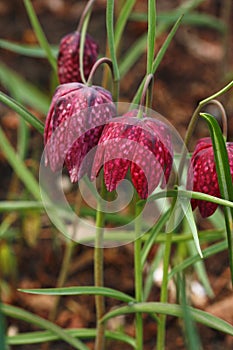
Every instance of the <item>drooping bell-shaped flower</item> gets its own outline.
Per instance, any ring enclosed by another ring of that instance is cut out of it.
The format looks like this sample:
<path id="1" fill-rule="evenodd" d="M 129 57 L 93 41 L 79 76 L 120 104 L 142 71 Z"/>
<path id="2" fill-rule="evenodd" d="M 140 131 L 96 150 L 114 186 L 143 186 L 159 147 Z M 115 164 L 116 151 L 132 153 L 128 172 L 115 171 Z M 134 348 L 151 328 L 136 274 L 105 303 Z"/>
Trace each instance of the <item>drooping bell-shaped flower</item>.
<path id="1" fill-rule="evenodd" d="M 161 182 L 161 186 L 164 187 L 169 177 L 172 168 L 173 154 L 169 129 L 166 124 L 159 120 L 151 118 L 145 116 L 141 119 L 137 118 L 138 110 L 132 110 L 114 121 L 110 121 L 105 127 L 99 142 L 93 165 L 92 174 L 92 179 L 97 176 L 102 166 L 104 167 L 104 177 L 106 186 L 108 191 L 114 191 L 122 179 L 126 178 L 125 177 L 129 169 L 130 171 L 133 184 L 141 198 L 146 199 Z"/>
<path id="2" fill-rule="evenodd" d="M 105 124 L 108 120 L 116 115 L 116 110 L 110 92 L 98 86 L 89 86 L 79 83 L 71 83 L 59 85 L 53 97 L 49 111 L 46 120 L 44 138 L 45 146 L 45 163 L 50 165 L 52 171 L 56 171 L 63 168 L 64 161 L 68 171 L 72 182 L 77 182 L 86 172 L 90 177 L 92 157 L 87 157 L 84 162 L 84 158 L 92 148 L 96 146 L 98 142 Z"/>
<path id="3" fill-rule="evenodd" d="M 58 57 L 57 62 L 58 70 L 58 74 L 59 80 L 61 84 L 65 83 L 76 82 L 82 82 L 80 71 L 79 57 L 80 51 L 80 32 L 76 31 L 68 34 L 64 37 L 63 37 L 60 43 Z M 86 34 L 84 47 L 83 62 L 84 77 L 87 79 L 92 67 L 96 61 L 98 56 L 98 45 L 90 35 Z"/>
<path id="4" fill-rule="evenodd" d="M 219 188 L 213 149 L 211 138 L 201 138 L 198 142 L 192 155 L 191 161 L 189 167 L 188 172 L 187 189 L 211 195 L 217 197 L 221 197 Z M 193 211 L 197 206 L 203 218 L 211 216 L 216 210 L 218 206 L 217 204 L 205 201 L 195 199 L 191 199 L 191 203 Z M 229 142 L 226 145 L 232 179 L 233 179 L 233 143 Z"/>

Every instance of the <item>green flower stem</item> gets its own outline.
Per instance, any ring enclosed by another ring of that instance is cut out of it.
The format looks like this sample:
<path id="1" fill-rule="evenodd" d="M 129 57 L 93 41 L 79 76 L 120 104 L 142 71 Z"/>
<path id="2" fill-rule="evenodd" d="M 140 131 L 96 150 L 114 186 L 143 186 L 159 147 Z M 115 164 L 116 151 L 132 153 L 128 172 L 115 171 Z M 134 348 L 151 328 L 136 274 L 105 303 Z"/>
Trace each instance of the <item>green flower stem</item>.
<path id="1" fill-rule="evenodd" d="M 141 234 L 141 225 L 142 225 L 140 212 L 141 213 L 142 204 L 137 203 L 136 205 L 136 209 L 135 213 L 136 217 L 135 222 L 135 234 L 134 251 L 134 255 L 135 277 L 135 298 L 138 303 L 143 301 L 142 284 L 142 266 L 141 251 L 142 241 L 140 236 Z M 136 326 L 136 350 L 140 350 L 143 349 L 143 324 L 142 313 L 136 313 L 135 328 Z"/>
<path id="2" fill-rule="evenodd" d="M 87 15 L 91 12 L 93 5 L 95 1 L 96 0 L 89 0 L 86 5 L 82 13 L 79 23 L 78 22 L 77 32 L 81 32 L 83 24 L 84 21 Z"/>
<path id="3" fill-rule="evenodd" d="M 170 256 L 172 241 L 172 232 L 170 232 L 166 234 L 165 250 L 164 254 L 163 267 L 163 278 L 161 290 L 160 302 L 162 303 L 166 303 L 168 298 L 168 278 L 169 266 Z M 157 343 L 156 350 L 164 350 L 165 348 L 165 343 L 166 323 L 166 316 L 167 315 L 163 314 L 159 316 L 159 320 L 157 334 Z"/>
<path id="4" fill-rule="evenodd" d="M 97 208 L 96 219 L 96 237 L 95 241 L 94 262 L 94 269 L 95 287 L 102 287 L 104 284 L 104 267 L 103 246 L 104 230 L 105 214 L 102 199 L 106 198 L 106 191 L 105 184 L 102 178 L 101 197 L 98 202 Z M 104 315 L 105 311 L 105 307 L 104 296 L 100 295 L 96 295 L 95 298 L 96 308 L 96 312 L 97 332 L 95 344 L 95 350 L 103 350 L 105 342 L 105 324 L 100 321 Z"/>
<path id="5" fill-rule="evenodd" d="M 169 271 L 169 267 L 170 257 L 172 242 L 173 232 L 172 228 L 173 228 L 175 205 L 176 207 L 176 198 L 174 198 L 171 204 L 171 217 L 168 224 L 166 236 L 164 255 L 163 264 L 163 277 L 161 289 L 160 302 L 163 303 L 167 303 L 168 297 L 168 293 Z M 166 315 L 162 313 L 159 317 L 158 327 L 157 334 L 157 341 L 156 350 L 165 350 L 165 346 L 166 326 Z"/>
<path id="6" fill-rule="evenodd" d="M 147 108 L 151 108 L 152 100 L 153 91 L 153 87 L 154 79 L 153 74 L 148 74 L 146 78 L 144 86 L 141 97 L 140 102 L 140 106 L 142 106 L 146 105 Z"/>
<path id="7" fill-rule="evenodd" d="M 180 163 L 178 173 L 180 177 L 182 174 L 185 162 L 185 160 L 187 152 L 187 148 L 189 144 L 191 138 L 193 134 L 193 132 L 199 117 L 199 114 L 204 106 L 210 103 L 216 98 L 227 92 L 227 91 L 233 87 L 233 81 L 232 81 L 223 88 L 214 94 L 205 99 L 201 101 L 200 101 L 191 118 L 184 141 L 184 146 L 182 151 Z"/>
<path id="8" fill-rule="evenodd" d="M 45 52 L 48 60 L 55 73 L 57 74 L 57 68 L 56 59 L 54 56 L 50 46 L 40 24 L 30 0 L 24 0 L 24 4 L 28 14 L 30 21 L 35 33 L 39 43 L 41 47 Z"/>
<path id="9" fill-rule="evenodd" d="M 90 10 L 86 15 L 86 16 L 83 22 L 80 39 L 80 52 L 79 57 L 80 73 L 82 81 L 85 84 L 87 84 L 87 82 L 84 75 L 83 59 L 84 55 L 85 41 L 87 29 L 88 26 L 91 13 Z"/>
<path id="10" fill-rule="evenodd" d="M 148 27 L 147 46 L 147 74 L 149 74 L 153 72 L 153 65 L 154 57 L 155 45 L 156 25 L 156 1 L 154 0 L 148 0 Z"/>
<path id="11" fill-rule="evenodd" d="M 118 101 L 119 93 L 119 84 L 120 76 L 119 71 L 116 54 L 115 40 L 114 35 L 114 0 L 109 0 L 107 1 L 106 12 L 106 24 L 108 43 L 108 47 L 113 66 L 114 79 L 113 84 L 114 84 L 113 99 L 114 101 Z"/>
<path id="12" fill-rule="evenodd" d="M 65 250 L 61 268 L 56 286 L 56 288 L 58 288 L 63 287 L 67 279 L 68 272 L 70 267 L 70 264 L 74 248 L 76 244 L 68 238 L 65 243 Z M 55 300 L 54 305 L 49 315 L 49 320 L 53 322 L 55 320 L 57 313 L 57 311 L 61 296 L 57 295 L 59 296 L 55 296 Z"/>

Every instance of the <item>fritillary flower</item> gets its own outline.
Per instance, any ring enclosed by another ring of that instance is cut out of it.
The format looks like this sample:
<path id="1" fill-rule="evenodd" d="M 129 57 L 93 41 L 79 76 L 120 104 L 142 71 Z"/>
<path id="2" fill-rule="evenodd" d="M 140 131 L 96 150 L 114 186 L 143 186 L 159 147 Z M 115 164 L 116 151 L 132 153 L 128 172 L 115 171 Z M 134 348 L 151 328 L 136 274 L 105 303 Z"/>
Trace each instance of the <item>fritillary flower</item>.
<path id="1" fill-rule="evenodd" d="M 76 31 L 68 34 L 64 37 L 63 37 L 60 43 L 58 57 L 57 61 L 58 69 L 58 74 L 59 80 L 61 84 L 65 83 L 76 82 L 82 82 L 80 71 L 79 59 L 80 49 L 80 32 Z M 85 42 L 84 47 L 83 64 L 84 76 L 87 80 L 92 67 L 96 61 L 98 56 L 98 45 L 90 35 L 86 34 Z"/>
<path id="2" fill-rule="evenodd" d="M 214 153 L 211 138 L 201 138 L 198 142 L 193 153 L 188 171 L 187 189 L 208 194 L 217 197 L 221 197 L 219 187 L 215 163 L 214 157 Z M 205 201 L 195 199 L 191 199 L 191 203 L 193 211 L 197 206 L 203 218 L 211 216 L 216 210 L 218 206 L 217 204 Z M 233 143 L 228 142 L 226 145 L 229 161 L 231 175 L 233 180 Z"/>
<path id="3" fill-rule="evenodd" d="M 164 187 L 168 180 L 172 166 L 173 154 L 169 130 L 166 124 L 161 121 L 150 118 L 145 116 L 141 119 L 137 118 L 138 110 L 134 110 L 125 114 L 121 117 L 109 122 L 105 127 L 99 142 L 93 165 L 92 174 L 92 178 L 96 178 L 103 164 L 104 170 L 104 177 L 106 186 L 108 191 L 113 191 L 126 176 L 129 169 L 130 171 L 133 185 L 141 198 L 145 200 L 159 184 L 162 179 L 161 187 Z"/>
<path id="4" fill-rule="evenodd" d="M 45 163 L 50 165 L 52 171 L 56 171 L 62 168 L 64 161 L 68 171 L 72 182 L 77 182 L 86 172 L 90 177 L 91 163 L 91 157 L 86 162 L 86 164 L 82 164 L 85 157 L 92 148 L 96 146 L 98 142 L 105 124 L 109 119 L 115 116 L 116 111 L 110 92 L 98 86 L 89 86 L 79 83 L 62 84 L 58 87 L 53 97 L 46 121 L 44 137 L 45 146 Z"/>

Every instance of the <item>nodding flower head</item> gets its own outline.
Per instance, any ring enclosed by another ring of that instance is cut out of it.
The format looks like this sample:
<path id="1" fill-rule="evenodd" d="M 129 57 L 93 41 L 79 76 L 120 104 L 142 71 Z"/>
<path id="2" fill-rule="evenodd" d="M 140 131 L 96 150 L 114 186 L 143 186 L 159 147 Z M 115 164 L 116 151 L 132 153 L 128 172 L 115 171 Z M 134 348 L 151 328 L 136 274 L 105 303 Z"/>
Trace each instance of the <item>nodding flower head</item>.
<path id="1" fill-rule="evenodd" d="M 109 122 L 105 127 L 99 142 L 92 169 L 92 178 L 96 178 L 103 164 L 104 168 L 104 177 L 106 186 L 108 191 L 115 190 L 120 181 L 124 179 L 128 170 L 130 170 L 132 181 L 135 188 L 141 198 L 146 199 L 158 185 L 162 179 L 161 187 L 164 187 L 169 177 L 172 166 L 173 154 L 169 129 L 166 124 L 161 121 L 147 117 L 144 115 L 142 119 L 137 118 L 139 110 L 133 110 L 114 120 Z"/>
<path id="2" fill-rule="evenodd" d="M 100 87 L 96 86 L 89 87 L 80 83 L 61 84 L 57 89 L 53 97 L 49 111 L 46 120 L 44 137 L 45 145 L 45 163 L 50 165 L 52 171 L 57 171 L 62 168 L 64 161 L 68 171 L 72 182 L 77 182 L 86 172 L 90 177 L 91 161 L 91 157 L 87 158 L 83 163 L 84 158 L 92 148 L 96 146 L 98 142 L 105 124 L 108 120 L 116 115 L 116 110 L 110 92 Z"/>
<path id="3" fill-rule="evenodd" d="M 217 197 L 221 197 L 218 182 L 213 149 L 211 138 L 201 138 L 198 142 L 192 155 L 191 161 L 189 167 L 188 172 L 187 189 L 211 195 Z M 191 203 L 193 211 L 198 206 L 200 213 L 203 218 L 211 216 L 216 210 L 218 206 L 217 204 L 205 201 L 195 199 L 191 199 Z M 233 179 L 233 143 L 228 142 L 226 145 L 232 179 Z"/>
<path id="4" fill-rule="evenodd" d="M 65 83 L 76 82 L 82 82 L 80 71 L 79 57 L 80 51 L 80 32 L 76 31 L 75 32 L 68 34 L 64 37 L 62 39 L 60 43 L 57 63 L 58 67 L 58 74 L 59 80 L 61 84 Z M 83 60 L 84 77 L 87 79 L 92 67 L 96 61 L 98 56 L 98 45 L 90 35 L 86 34 L 84 49 Z"/>

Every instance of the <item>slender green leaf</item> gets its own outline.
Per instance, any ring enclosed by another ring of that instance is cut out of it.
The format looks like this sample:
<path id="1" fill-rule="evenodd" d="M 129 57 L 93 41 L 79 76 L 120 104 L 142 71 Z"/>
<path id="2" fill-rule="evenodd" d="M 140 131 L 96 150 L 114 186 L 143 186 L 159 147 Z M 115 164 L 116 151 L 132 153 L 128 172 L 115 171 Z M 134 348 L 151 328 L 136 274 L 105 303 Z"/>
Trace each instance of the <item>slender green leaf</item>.
<path id="1" fill-rule="evenodd" d="M 45 52 L 47 56 L 47 58 L 53 69 L 56 73 L 57 69 L 56 59 L 54 56 L 50 46 L 47 40 L 39 22 L 33 7 L 30 0 L 24 0 L 24 4 L 32 26 L 33 28 L 39 43 L 41 47 Z"/>
<path id="2" fill-rule="evenodd" d="M 198 12 L 192 12 L 190 13 L 186 13 L 183 18 L 182 23 L 184 25 L 194 26 L 199 27 L 199 26 L 214 29 L 222 33 L 225 31 L 225 26 L 222 20 L 211 15 Z M 176 21 L 180 14 L 183 14 L 179 11 L 179 15 L 176 10 L 174 11 L 165 12 L 161 12 L 157 15 L 158 27 L 158 31 L 160 35 L 163 32 Z M 147 22 L 147 13 L 132 12 L 129 19 L 134 21 L 141 22 Z"/>
<path id="3" fill-rule="evenodd" d="M 135 300 L 134 298 L 122 292 L 109 288 L 103 287 L 87 286 L 84 286 L 80 287 L 71 287 L 55 288 L 33 289 L 19 289 L 19 291 L 26 293 L 34 294 L 55 295 L 101 295 L 107 297 L 109 297 L 126 302 L 131 302 Z"/>
<path id="4" fill-rule="evenodd" d="M 145 264 L 148 254 L 160 232 L 163 227 L 167 221 L 170 214 L 170 210 L 167 210 L 159 219 L 152 229 L 149 234 L 149 237 L 143 247 L 142 250 L 141 254 L 142 266 Z"/>
<path id="5" fill-rule="evenodd" d="M 0 48 L 8 50 L 18 54 L 30 57 L 39 58 L 45 58 L 47 57 L 45 51 L 38 46 L 34 45 L 30 45 L 14 43 L 7 40 L 1 39 L 0 40 Z M 53 56 L 56 57 L 58 52 L 58 47 L 56 46 L 51 46 L 51 49 L 53 53 Z"/>
<path id="6" fill-rule="evenodd" d="M 37 201 L 0 201 L 0 212 L 22 211 L 29 210 L 39 210 L 44 209 L 44 206 L 43 202 Z"/>
<path id="7" fill-rule="evenodd" d="M 182 197 L 187 198 L 192 198 L 210 202 L 215 203 L 219 205 L 226 206 L 233 208 L 233 204 L 231 201 L 223 199 L 213 196 L 199 192 L 194 192 L 186 190 L 181 189 L 181 191 L 179 188 L 178 192 L 175 190 L 162 191 L 150 196 L 147 200 L 150 201 L 162 198 L 169 197 L 178 197 L 181 201 Z"/>
<path id="8" fill-rule="evenodd" d="M 201 260 L 194 264 L 194 268 L 196 272 L 197 276 L 199 280 L 203 285 L 207 294 L 210 298 L 212 298 L 214 297 L 214 293 L 212 288 L 211 287 L 208 275 L 205 268 L 204 262 Z M 193 241 L 189 241 L 188 244 L 188 248 L 190 256 L 194 256 L 196 253 L 196 249 L 194 246 Z"/>
<path id="9" fill-rule="evenodd" d="M 26 121 L 32 126 L 36 128 L 42 135 L 44 131 L 44 127 L 43 123 L 32 114 L 28 111 L 20 104 L 12 98 L 6 95 L 2 92 L 0 92 L 0 101 L 5 104 L 17 113 Z"/>
<path id="10" fill-rule="evenodd" d="M 154 284 L 154 273 L 159 266 L 159 265 L 163 258 L 164 252 L 164 244 L 163 244 L 158 247 L 158 250 L 157 250 L 153 260 L 152 263 L 149 264 L 149 268 L 146 276 L 144 284 L 143 297 L 143 301 L 146 301 L 148 298 L 151 291 L 152 287 Z M 165 239 L 166 237 L 166 235 L 162 235 L 164 236 Z"/>
<path id="11" fill-rule="evenodd" d="M 63 329 L 51 322 L 38 316 L 31 313 L 20 308 L 13 306 L 4 304 L 3 306 L 2 304 L 2 310 L 5 315 L 11 317 L 22 320 L 31 324 L 37 325 L 40 328 L 48 330 L 54 334 L 60 339 L 71 345 L 74 349 L 84 350 L 88 350 L 89 348 L 83 343 L 78 339 L 74 338 L 71 334 L 66 333 Z"/>
<path id="12" fill-rule="evenodd" d="M 17 153 L 18 153 L 20 158 L 23 159 L 25 159 L 26 158 L 29 145 L 29 130 L 28 126 L 24 120 L 21 117 L 18 130 L 17 145 Z"/>
<path id="13" fill-rule="evenodd" d="M 148 26 L 147 45 L 147 74 L 153 74 L 153 64 L 155 48 L 155 44 L 156 26 L 156 14 L 157 16 L 156 9 L 156 1 L 154 0 L 148 0 Z"/>
<path id="14" fill-rule="evenodd" d="M 182 307 L 176 304 L 165 303 L 155 302 L 147 302 L 145 303 L 138 303 L 126 306 L 121 307 L 113 310 L 104 315 L 101 322 L 105 322 L 110 319 L 117 316 L 125 314 L 136 313 L 146 313 L 150 314 L 154 313 L 163 314 L 169 315 L 182 318 L 183 316 Z M 189 310 L 190 314 L 195 321 L 202 324 L 206 326 L 222 332 L 233 336 L 233 326 L 221 319 L 208 313 L 201 310 L 190 307 L 187 306 Z"/>
<path id="15" fill-rule="evenodd" d="M 179 27 L 183 18 L 183 15 L 181 15 L 177 20 L 171 30 L 167 37 L 158 53 L 155 58 L 152 69 L 153 73 L 154 75 L 156 71 L 164 56 L 171 42 Z"/>
<path id="16" fill-rule="evenodd" d="M 143 53 L 145 52 L 146 48 L 147 34 L 144 34 L 141 36 L 132 44 L 123 57 L 120 61 L 119 66 L 119 70 L 121 78 L 131 69 Z"/>
<path id="17" fill-rule="evenodd" d="M 199 241 L 197 229 L 195 220 L 193 214 L 192 209 L 190 203 L 187 205 L 183 205 L 183 201 L 182 200 L 180 201 L 181 207 L 182 209 L 188 224 L 192 233 L 196 248 L 201 258 L 203 258 L 203 257 Z"/>
<path id="18" fill-rule="evenodd" d="M 169 274 L 169 278 L 171 278 L 177 273 L 191 266 L 197 262 L 201 259 L 199 254 L 197 254 L 195 255 L 190 257 L 186 259 L 181 263 L 179 264 L 174 267 L 173 268 Z M 226 240 L 222 241 L 222 242 L 214 244 L 211 246 L 207 248 L 202 251 L 203 257 L 205 259 L 218 253 L 223 251 L 227 249 L 227 242 Z"/>
<path id="19" fill-rule="evenodd" d="M 184 276 L 182 276 L 178 275 L 178 282 L 180 293 L 180 297 L 181 305 L 183 316 L 183 322 L 184 332 L 186 340 L 186 343 L 189 350 L 203 350 L 200 340 L 200 338 L 197 331 L 195 322 L 194 321 L 192 315 L 190 311 L 190 308 L 187 303 L 186 293 L 186 289 Z"/>
<path id="20" fill-rule="evenodd" d="M 114 36 L 114 0 L 109 0 L 107 1 L 106 12 L 106 27 L 107 31 L 108 41 L 110 56 L 112 61 L 114 74 L 114 79 L 115 81 L 119 81 L 120 76 L 119 75 L 119 71 L 117 59 L 116 54 L 116 50 Z"/>
<path id="21" fill-rule="evenodd" d="M 5 318 L 2 311 L 2 304 L 0 301 L 0 349 L 5 350 L 7 350 L 6 345 L 6 337 L 5 330 L 6 332 L 5 323 Z"/>
<path id="22" fill-rule="evenodd" d="M 169 46 L 181 23 L 182 17 L 184 16 L 180 16 L 172 28 L 166 39 L 163 44 L 156 56 L 154 61 L 153 62 L 152 72 L 154 75 L 165 54 Z M 143 80 L 138 89 L 136 93 L 132 102 L 132 104 L 138 104 L 141 96 L 144 84 L 144 80 Z"/>
<path id="23" fill-rule="evenodd" d="M 200 113 L 201 116 L 207 121 L 209 128 L 211 136 L 213 147 L 217 174 L 218 178 L 218 182 L 221 196 L 229 201 L 233 201 L 233 187 L 231 174 L 226 144 L 219 125 L 216 119 L 212 115 L 205 113 Z M 233 246 L 232 229 L 233 209 L 225 207 L 223 207 L 227 233 L 228 245 L 229 258 L 232 283 L 233 281 Z"/>
<path id="24" fill-rule="evenodd" d="M 50 104 L 50 100 L 47 95 L 42 92 L 36 87 L 22 78 L 22 77 L 15 72 L 10 69 L 4 64 L 0 62 L 0 81 L 3 86 L 10 92 L 10 94 L 20 102 L 31 106 L 37 110 L 42 113 L 47 113 Z"/>
<path id="25" fill-rule="evenodd" d="M 126 0 L 122 7 L 117 20 L 115 27 L 115 46 L 116 50 L 117 50 L 122 37 L 122 34 L 124 30 L 126 24 L 132 9 L 135 3 L 135 0 Z"/>
<path id="26" fill-rule="evenodd" d="M 0 146 L 6 157 L 9 163 L 14 170 L 15 172 L 24 184 L 29 191 L 36 199 L 40 201 L 41 199 L 40 189 L 38 184 L 32 174 L 27 168 L 21 159 L 18 157 L 13 148 L 9 142 L 1 128 L 0 129 Z"/>
<path id="27" fill-rule="evenodd" d="M 23 333 L 7 337 L 7 343 L 10 345 L 19 345 L 36 344 L 51 341 L 55 341 L 60 339 L 59 335 L 55 334 L 50 331 L 35 331 L 33 332 Z M 84 339 L 91 339 L 96 337 L 96 329 L 87 329 L 82 328 L 78 329 L 65 329 L 64 332 L 69 335 L 75 338 Z M 135 340 L 131 337 L 123 333 L 119 332 L 113 332 L 107 330 L 105 333 L 107 339 L 121 341 L 132 346 L 135 349 Z"/>

